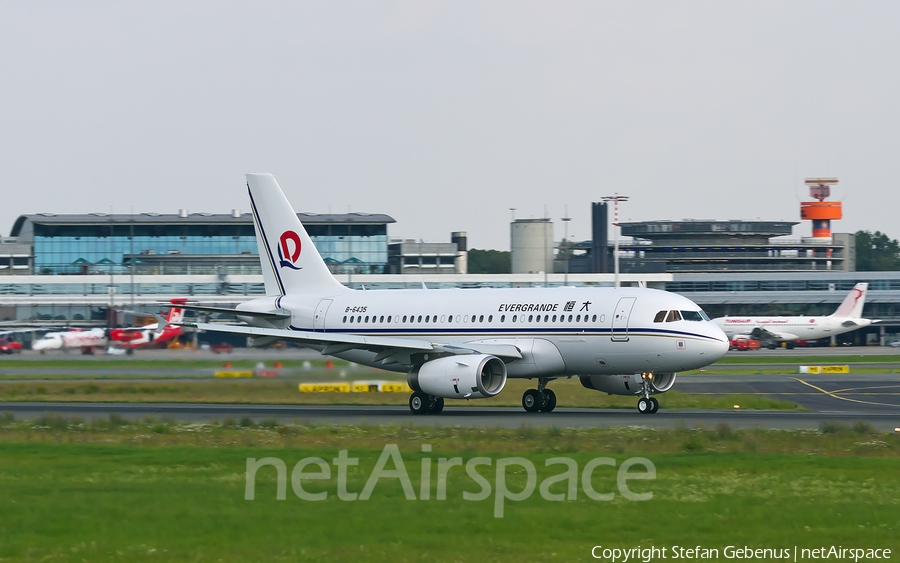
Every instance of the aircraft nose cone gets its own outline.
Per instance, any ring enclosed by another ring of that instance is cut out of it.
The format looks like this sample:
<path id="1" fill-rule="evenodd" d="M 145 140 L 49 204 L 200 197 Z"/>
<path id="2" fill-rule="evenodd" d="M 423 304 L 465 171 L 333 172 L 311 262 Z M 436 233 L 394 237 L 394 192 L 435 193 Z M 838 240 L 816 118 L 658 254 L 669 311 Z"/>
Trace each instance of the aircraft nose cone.
<path id="1" fill-rule="evenodd" d="M 713 362 L 720 360 L 727 354 L 729 347 L 729 342 L 728 338 L 725 334 L 719 327 L 714 325 L 715 329 L 711 335 L 717 340 L 709 342 L 711 343 L 710 350 L 707 355 L 707 359 Z"/>

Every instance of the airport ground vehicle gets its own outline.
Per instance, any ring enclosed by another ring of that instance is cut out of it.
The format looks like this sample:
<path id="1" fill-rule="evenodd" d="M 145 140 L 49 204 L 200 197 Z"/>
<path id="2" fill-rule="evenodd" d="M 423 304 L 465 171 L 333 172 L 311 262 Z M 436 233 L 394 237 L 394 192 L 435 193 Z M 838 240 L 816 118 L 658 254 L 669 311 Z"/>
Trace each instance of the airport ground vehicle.
<path id="1" fill-rule="evenodd" d="M 660 404 L 654 396 L 672 389 L 678 371 L 701 368 L 722 358 L 729 348 L 726 336 L 694 302 L 680 295 L 646 288 L 572 287 L 462 290 L 456 289 L 375 290 L 355 291 L 340 284 L 332 275 L 274 178 L 266 173 L 246 175 L 266 294 L 231 309 L 186 304 L 184 309 L 231 314 L 248 325 L 170 322 L 178 326 L 250 336 L 254 347 L 287 340 L 356 363 L 404 373 L 413 391 L 408 404 L 414 414 L 439 413 L 446 399 L 475 399 L 495 396 L 503 390 L 508 377 L 537 380 L 537 388 L 524 392 L 521 403 L 527 412 L 550 412 L 556 407 L 556 395 L 546 385 L 559 378 L 578 376 L 583 387 L 604 393 L 637 396 L 640 413 L 656 413 Z M 160 328 L 167 326 L 166 320 L 158 316 Z"/>
<path id="2" fill-rule="evenodd" d="M 21 343 L 14 341 L 6 339 L 0 338 L 0 353 L 6 354 L 21 353 L 22 351 L 22 347 Z"/>
<path id="3" fill-rule="evenodd" d="M 749 350 L 757 350 L 761 348 L 760 341 L 758 340 L 742 338 L 729 341 L 729 349 L 732 350 L 744 351 Z"/>

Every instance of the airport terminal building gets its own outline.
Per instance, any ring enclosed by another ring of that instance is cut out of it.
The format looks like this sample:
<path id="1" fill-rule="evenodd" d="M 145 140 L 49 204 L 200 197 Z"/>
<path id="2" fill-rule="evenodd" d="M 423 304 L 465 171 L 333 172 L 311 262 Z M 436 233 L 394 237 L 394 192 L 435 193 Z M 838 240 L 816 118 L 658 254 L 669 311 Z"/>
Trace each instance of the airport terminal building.
<path id="1" fill-rule="evenodd" d="M 108 322 L 108 309 L 159 312 L 161 302 L 184 296 L 204 305 L 231 306 L 264 293 L 251 214 L 235 211 L 230 214 L 197 213 L 114 215 L 100 213 L 81 215 L 22 215 L 0 245 L 0 321 L 50 325 L 69 324 L 102 325 Z M 883 323 L 837 337 L 860 345 L 892 338 L 900 331 L 900 272 L 856 272 L 853 235 L 836 234 L 826 240 L 785 240 L 794 223 L 757 221 L 660 221 L 622 224 L 623 232 L 634 238 L 619 249 L 623 285 L 645 285 L 680 293 L 697 302 L 712 316 L 757 314 L 825 315 L 832 313 L 856 282 L 870 283 L 863 316 Z M 420 243 L 389 240 L 386 227 L 395 221 L 387 215 L 358 213 L 322 215 L 300 213 L 300 217 L 330 269 L 341 283 L 356 289 L 441 288 L 592 286 L 614 286 L 614 275 L 575 267 L 563 270 L 493 275 L 465 274 L 465 233 L 455 233 L 452 243 Z M 598 263 L 589 252 L 606 246 L 594 244 L 586 252 L 588 263 Z M 569 266 L 578 264 L 578 256 L 569 256 Z"/>

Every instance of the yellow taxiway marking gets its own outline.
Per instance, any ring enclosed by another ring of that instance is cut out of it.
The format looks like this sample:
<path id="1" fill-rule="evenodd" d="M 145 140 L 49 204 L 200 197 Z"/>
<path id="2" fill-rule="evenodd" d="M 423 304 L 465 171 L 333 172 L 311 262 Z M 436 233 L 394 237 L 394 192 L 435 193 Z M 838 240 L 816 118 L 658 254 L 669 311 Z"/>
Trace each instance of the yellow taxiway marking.
<path id="1" fill-rule="evenodd" d="M 868 390 L 872 389 L 895 388 L 900 388 L 900 385 L 895 384 L 891 385 L 873 386 L 850 388 L 833 391 L 835 393 L 842 393 L 864 389 Z M 889 395 L 897 394 L 899 393 L 883 393 Z M 868 394 L 866 393 L 853 393 L 856 394 Z M 867 393 L 870 394 L 876 394 L 874 393 Z"/>
<path id="2" fill-rule="evenodd" d="M 900 407 L 900 405 L 885 403 L 879 403 L 854 399 L 837 395 L 832 392 L 827 391 L 809 383 L 798 378 L 791 378 L 801 383 L 819 391 L 827 395 L 837 399 L 860 403 L 873 405 L 884 406 Z"/>
<path id="3" fill-rule="evenodd" d="M 778 395 L 801 396 L 815 396 L 821 393 L 815 392 L 802 393 L 798 392 L 730 392 L 726 393 L 716 392 L 700 392 L 696 393 L 689 393 L 692 395 Z M 853 395 L 866 395 L 889 396 L 900 396 L 900 393 L 858 393 L 849 393 Z M 829 392 L 831 393 L 842 393 L 848 390 L 842 390 L 840 391 Z"/>

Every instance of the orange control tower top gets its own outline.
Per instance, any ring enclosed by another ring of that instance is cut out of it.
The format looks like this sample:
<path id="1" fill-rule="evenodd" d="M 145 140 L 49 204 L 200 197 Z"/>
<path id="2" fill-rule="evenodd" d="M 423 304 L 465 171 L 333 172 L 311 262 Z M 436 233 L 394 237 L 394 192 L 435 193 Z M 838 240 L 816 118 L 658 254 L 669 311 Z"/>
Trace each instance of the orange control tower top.
<path id="1" fill-rule="evenodd" d="M 818 201 L 801 203 L 801 219 L 808 219 L 813 221 L 812 232 L 813 237 L 831 238 L 831 227 L 830 223 L 832 219 L 842 219 L 842 213 L 841 202 L 829 202 L 824 200 L 830 196 L 831 186 L 838 184 L 838 178 L 806 178 L 805 183 L 810 189 L 810 196 Z"/>

